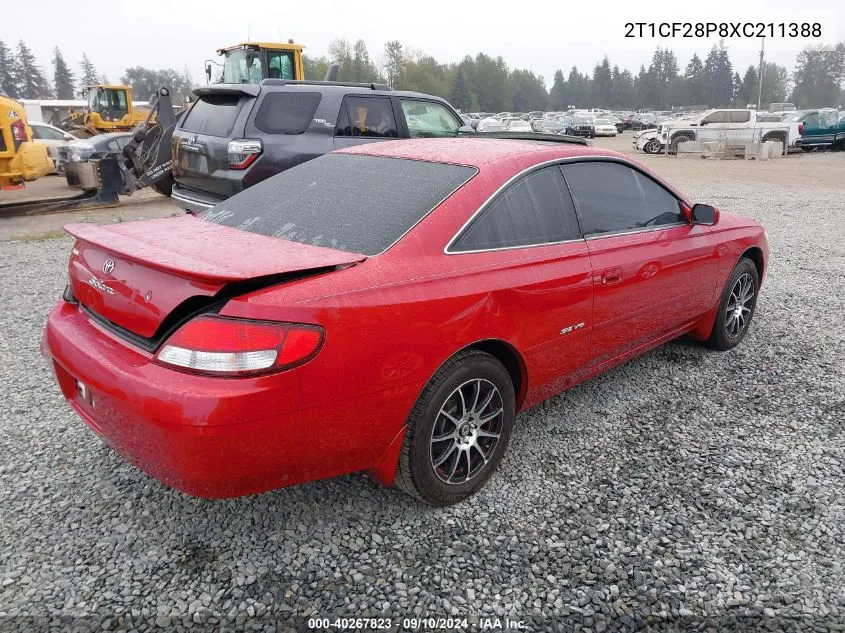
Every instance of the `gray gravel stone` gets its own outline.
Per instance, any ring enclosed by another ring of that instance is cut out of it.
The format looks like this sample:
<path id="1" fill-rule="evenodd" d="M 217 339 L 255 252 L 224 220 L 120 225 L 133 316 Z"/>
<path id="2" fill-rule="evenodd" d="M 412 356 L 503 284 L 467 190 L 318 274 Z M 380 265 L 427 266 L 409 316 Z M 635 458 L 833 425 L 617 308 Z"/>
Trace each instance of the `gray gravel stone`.
<path id="1" fill-rule="evenodd" d="M 721 355 L 684 341 L 673 342 L 520 415 L 503 466 L 477 496 L 455 507 L 435 510 L 357 474 L 235 500 L 211 501 L 190 498 L 156 483 L 105 447 L 64 402 L 38 349 L 44 318 L 64 288 L 70 240 L 0 244 L 0 381 L 4 403 L 0 415 L 0 613 L 4 624 L 24 616 L 45 618 L 43 629 L 64 630 L 60 617 L 94 616 L 102 630 L 177 628 L 184 631 L 197 624 L 294 623 L 293 616 L 424 615 L 536 616 L 546 631 L 565 621 L 596 630 L 656 628 L 823 630 L 845 626 L 845 378 L 843 374 L 843 297 L 845 293 L 845 204 L 841 190 L 714 185 L 706 190 L 686 189 L 693 197 L 760 218 L 767 225 L 773 257 L 752 329 L 741 347 Z"/>

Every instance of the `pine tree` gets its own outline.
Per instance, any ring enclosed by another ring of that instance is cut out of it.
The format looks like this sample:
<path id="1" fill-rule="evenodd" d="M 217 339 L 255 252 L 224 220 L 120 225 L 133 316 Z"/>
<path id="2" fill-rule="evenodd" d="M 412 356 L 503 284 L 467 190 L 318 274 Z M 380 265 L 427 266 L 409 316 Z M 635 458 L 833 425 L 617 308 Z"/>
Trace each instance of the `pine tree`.
<path id="1" fill-rule="evenodd" d="M 555 73 L 552 87 L 550 93 L 550 107 L 556 111 L 562 111 L 566 109 L 566 83 L 561 70 L 557 69 Z"/>
<path id="2" fill-rule="evenodd" d="M 387 77 L 387 81 L 390 86 L 395 88 L 401 85 L 402 78 L 406 61 L 402 43 L 396 39 L 385 43 L 385 55 L 384 70 Z"/>
<path id="3" fill-rule="evenodd" d="M 685 78 L 687 82 L 688 90 L 688 96 L 691 104 L 697 105 L 706 103 L 704 92 L 703 79 L 704 67 L 702 62 L 698 55 L 694 54 L 687 66 L 685 72 Z"/>
<path id="4" fill-rule="evenodd" d="M 80 91 L 86 87 L 91 85 L 95 85 L 99 83 L 99 76 L 93 64 L 88 58 L 86 53 L 83 53 L 80 65 L 79 87 Z"/>
<path id="5" fill-rule="evenodd" d="M 69 100 L 74 98 L 74 78 L 72 73 L 66 63 L 58 47 L 54 49 L 53 67 L 54 75 L 54 92 L 57 99 Z"/>
<path id="6" fill-rule="evenodd" d="M 16 73 L 18 80 L 18 97 L 25 99 L 42 99 L 51 97 L 49 85 L 40 68 L 37 64 L 34 55 L 21 39 L 18 44 L 16 64 Z"/>
<path id="7" fill-rule="evenodd" d="M 595 66 L 593 74 L 593 97 L 599 106 L 608 107 L 611 103 L 612 79 L 611 68 L 607 56 L 605 56 L 602 61 Z"/>
<path id="8" fill-rule="evenodd" d="M 467 112 L 471 106 L 472 96 L 468 82 L 462 68 L 459 67 L 455 74 L 450 93 L 450 100 L 453 106 L 459 109 L 463 112 Z"/>
<path id="9" fill-rule="evenodd" d="M 1 39 L 0 41 L 0 89 L 12 98 L 17 97 L 17 83 L 15 74 L 15 70 L 16 63 L 12 52 Z"/>

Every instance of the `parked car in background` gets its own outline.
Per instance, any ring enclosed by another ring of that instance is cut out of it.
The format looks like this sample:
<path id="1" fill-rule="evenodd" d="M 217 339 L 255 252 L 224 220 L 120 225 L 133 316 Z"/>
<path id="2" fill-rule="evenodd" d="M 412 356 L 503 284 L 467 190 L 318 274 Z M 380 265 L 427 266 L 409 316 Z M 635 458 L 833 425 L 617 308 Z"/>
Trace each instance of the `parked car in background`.
<path id="1" fill-rule="evenodd" d="M 790 121 L 770 121 L 758 120 L 756 111 L 747 109 L 717 109 L 708 111 L 690 119 L 670 120 L 660 124 L 661 143 L 668 144 L 670 153 L 675 153 L 679 143 L 686 141 L 723 141 L 736 145 L 758 141 L 778 141 L 782 143 L 784 153 L 794 146 L 800 135 L 798 122 Z"/>
<path id="2" fill-rule="evenodd" d="M 61 161 L 59 148 L 71 142 L 79 140 L 69 133 L 49 124 L 41 122 L 30 121 L 29 125 L 32 130 L 32 136 L 33 142 L 46 145 L 49 153 L 55 165 L 56 173 L 64 174 L 64 163 Z"/>
<path id="3" fill-rule="evenodd" d="M 788 122 L 799 122 L 799 138 L 795 141 L 795 146 L 805 150 L 829 148 L 840 150 L 845 150 L 845 119 L 841 118 L 839 110 L 830 108 L 826 109 L 818 109 L 804 110 L 788 113 L 784 120 Z"/>
<path id="4" fill-rule="evenodd" d="M 120 155 L 123 149 L 129 141 L 132 135 L 130 132 L 117 132 L 97 135 L 86 139 L 78 139 L 70 143 L 63 145 L 58 148 L 60 162 L 64 171 L 67 183 L 72 186 L 80 185 L 79 170 L 80 164 L 90 160 L 98 160 Z"/>
<path id="5" fill-rule="evenodd" d="M 477 128 L 477 132 L 496 132 L 503 131 L 504 127 L 499 119 L 495 117 L 487 117 L 480 121 Z"/>
<path id="6" fill-rule="evenodd" d="M 521 119 L 511 119 L 506 123 L 505 129 L 510 132 L 533 132 L 532 127 L 529 122 Z"/>
<path id="7" fill-rule="evenodd" d="M 563 133 L 565 128 L 560 121 L 549 119 L 538 119 L 533 122 L 532 127 L 535 132 L 550 134 L 559 134 Z"/>
<path id="8" fill-rule="evenodd" d="M 637 131 L 646 129 L 655 128 L 657 124 L 656 121 L 656 115 L 650 112 L 637 112 L 632 118 L 631 128 L 633 131 Z"/>
<path id="9" fill-rule="evenodd" d="M 597 118 L 593 120 L 593 124 L 595 136 L 607 136 L 614 137 L 617 135 L 618 131 L 614 121 L 607 118 Z"/>
<path id="10" fill-rule="evenodd" d="M 657 129 L 648 129 L 635 132 L 632 139 L 632 144 L 633 148 L 649 154 L 654 154 L 663 153 L 664 147 Z"/>
<path id="11" fill-rule="evenodd" d="M 195 88 L 196 101 L 173 132 L 172 147 L 174 184 L 171 199 L 189 212 L 202 211 L 273 175 L 333 150 L 392 139 L 452 136 L 472 131 L 449 103 L 438 97 L 421 93 L 394 91 L 384 84 L 300 81 L 295 84 L 280 79 L 265 79 L 259 84 L 214 84 Z"/>
<path id="12" fill-rule="evenodd" d="M 101 225 L 81 223 L 64 227 L 74 237 L 65 292 L 48 317 L 41 344 L 62 394 L 74 411 L 122 456 L 164 484 L 198 497 L 232 497 L 362 471 L 429 504 L 444 506 L 464 500 L 484 486 L 506 453 L 516 413 L 677 337 L 687 336 L 719 351 L 740 345 L 752 324 L 759 292 L 770 263 L 766 232 L 756 220 L 690 201 L 664 180 L 621 154 L 570 142 L 553 143 L 475 137 L 368 144 L 321 156 L 270 178 L 203 214 Z"/>
<path id="13" fill-rule="evenodd" d="M 588 138 L 595 138 L 596 132 L 595 127 L 592 120 L 582 117 L 574 117 L 570 122 L 566 130 L 566 134 L 573 136 L 576 136 Z"/>

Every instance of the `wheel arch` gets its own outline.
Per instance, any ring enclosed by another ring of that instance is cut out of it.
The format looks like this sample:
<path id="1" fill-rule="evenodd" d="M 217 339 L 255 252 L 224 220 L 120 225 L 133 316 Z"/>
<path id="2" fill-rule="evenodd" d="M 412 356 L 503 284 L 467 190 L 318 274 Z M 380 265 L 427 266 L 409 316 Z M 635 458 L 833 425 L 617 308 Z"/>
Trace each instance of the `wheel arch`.
<path id="1" fill-rule="evenodd" d="M 757 270 L 759 280 L 762 281 L 765 268 L 764 256 L 761 248 L 754 246 L 747 249 L 742 253 L 741 258 L 744 257 L 749 259 L 754 263 Z"/>
<path id="2" fill-rule="evenodd" d="M 510 375 L 516 397 L 516 411 L 520 410 L 524 401 L 527 388 L 527 371 L 524 359 L 517 349 L 512 345 L 501 339 L 485 339 L 463 347 L 451 356 L 464 351 L 475 349 L 489 354 L 502 363 Z"/>

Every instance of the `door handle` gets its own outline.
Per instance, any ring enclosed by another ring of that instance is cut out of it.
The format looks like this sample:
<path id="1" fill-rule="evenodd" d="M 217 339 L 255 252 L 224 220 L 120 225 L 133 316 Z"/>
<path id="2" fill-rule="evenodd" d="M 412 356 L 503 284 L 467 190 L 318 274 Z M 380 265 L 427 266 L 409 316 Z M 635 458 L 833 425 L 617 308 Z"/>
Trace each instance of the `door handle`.
<path id="1" fill-rule="evenodd" d="M 622 268 L 615 268 L 603 271 L 601 275 L 601 280 L 603 285 L 610 285 L 618 283 L 622 281 Z"/>

